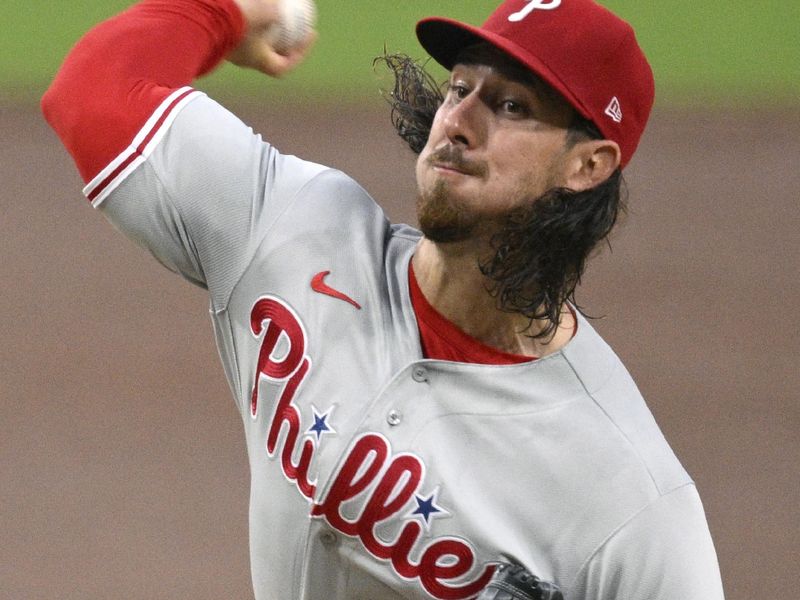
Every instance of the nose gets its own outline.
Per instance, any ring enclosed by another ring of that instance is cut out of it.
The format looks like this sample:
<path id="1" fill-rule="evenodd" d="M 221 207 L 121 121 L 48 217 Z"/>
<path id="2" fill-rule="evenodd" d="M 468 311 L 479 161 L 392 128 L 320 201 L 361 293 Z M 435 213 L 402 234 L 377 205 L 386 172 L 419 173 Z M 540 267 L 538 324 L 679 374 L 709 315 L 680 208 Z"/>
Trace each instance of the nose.
<path id="1" fill-rule="evenodd" d="M 483 113 L 486 108 L 482 103 L 478 94 L 473 91 L 448 108 L 443 121 L 445 133 L 451 143 L 473 148 L 479 145 L 485 135 L 486 126 L 485 117 Z"/>

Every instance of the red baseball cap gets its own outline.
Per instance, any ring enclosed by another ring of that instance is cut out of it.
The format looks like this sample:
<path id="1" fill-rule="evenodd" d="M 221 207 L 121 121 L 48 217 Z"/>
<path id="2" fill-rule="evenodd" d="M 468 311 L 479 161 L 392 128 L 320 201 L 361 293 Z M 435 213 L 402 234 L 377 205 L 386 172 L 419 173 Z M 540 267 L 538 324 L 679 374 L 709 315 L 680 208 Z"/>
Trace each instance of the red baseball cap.
<path id="1" fill-rule="evenodd" d="M 485 41 L 504 51 L 530 69 L 561 94 L 579 113 L 593 122 L 607 139 L 617 142 L 621 150 L 621 167 L 625 166 L 635 152 L 649 116 L 654 99 L 654 81 L 652 71 L 629 24 L 592 0 L 505 0 L 480 28 L 446 18 L 433 17 L 421 20 L 415 29 L 422 47 L 446 69 L 452 69 L 461 50 L 480 41 Z"/>

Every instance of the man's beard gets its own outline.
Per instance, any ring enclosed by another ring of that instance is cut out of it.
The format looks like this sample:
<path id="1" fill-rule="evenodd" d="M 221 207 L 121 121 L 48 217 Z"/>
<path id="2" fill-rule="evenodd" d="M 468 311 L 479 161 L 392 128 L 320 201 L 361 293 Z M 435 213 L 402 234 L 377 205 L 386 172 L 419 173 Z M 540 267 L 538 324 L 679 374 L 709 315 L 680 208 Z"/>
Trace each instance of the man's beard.
<path id="1" fill-rule="evenodd" d="M 459 242 L 475 237 L 481 223 L 481 217 L 473 211 L 466 210 L 454 201 L 445 181 L 437 181 L 432 190 L 426 192 L 418 191 L 417 202 L 417 215 L 420 229 L 426 238 L 437 243 L 452 243 Z"/>
<path id="2" fill-rule="evenodd" d="M 516 200 L 508 205 L 514 208 L 490 212 L 485 210 L 479 210 L 466 206 L 451 191 L 447 182 L 439 179 L 434 185 L 432 189 L 424 191 L 418 189 L 416 206 L 419 228 L 428 240 L 438 243 L 452 243 L 475 239 L 490 240 L 498 234 L 511 222 L 519 222 L 534 214 L 536 203 L 548 193 L 538 197 L 529 196 L 523 189 L 512 193 Z M 477 206 L 489 204 L 490 199 L 476 201 Z"/>
<path id="3" fill-rule="evenodd" d="M 420 230 L 429 240 L 439 243 L 455 243 L 473 238 L 481 231 L 485 231 L 491 220 L 485 215 L 467 208 L 454 197 L 447 182 L 440 179 L 435 182 L 431 190 L 418 189 L 416 208 Z M 473 177 L 483 177 L 487 174 L 485 165 L 466 161 L 460 148 L 449 145 L 437 150 L 425 159 L 428 165 L 445 164 Z"/>
<path id="4" fill-rule="evenodd" d="M 458 193 L 451 190 L 450 183 L 443 179 L 437 179 L 429 190 L 418 187 L 416 204 L 417 216 L 420 229 L 427 239 L 437 243 L 452 243 L 475 239 L 488 240 L 498 232 L 512 219 L 519 220 L 520 216 L 532 213 L 537 200 L 547 194 L 530 193 L 532 189 L 542 189 L 533 172 L 530 180 L 518 182 L 518 188 L 507 190 L 508 197 L 503 199 L 493 198 L 472 198 L 471 206 L 459 199 Z M 428 166 L 445 165 L 476 179 L 485 179 L 488 174 L 487 167 L 483 162 L 467 160 L 463 157 L 463 151 L 459 146 L 447 145 L 437 150 L 425 159 Z M 498 200 L 505 200 L 501 204 L 510 208 L 491 210 L 491 205 L 496 205 Z M 543 189 L 551 189 L 556 187 L 553 181 L 548 181 Z"/>

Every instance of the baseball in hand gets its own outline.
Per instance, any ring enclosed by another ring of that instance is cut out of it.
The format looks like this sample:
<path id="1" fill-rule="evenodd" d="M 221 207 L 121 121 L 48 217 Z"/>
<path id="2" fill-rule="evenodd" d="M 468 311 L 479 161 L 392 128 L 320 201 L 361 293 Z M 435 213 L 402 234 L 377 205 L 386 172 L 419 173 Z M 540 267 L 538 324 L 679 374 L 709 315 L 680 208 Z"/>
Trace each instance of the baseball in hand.
<path id="1" fill-rule="evenodd" d="M 279 15 L 279 20 L 270 27 L 266 33 L 268 41 L 274 50 L 281 54 L 287 54 L 294 48 L 302 43 L 315 26 L 317 15 L 317 9 L 313 0 L 277 0 Z"/>

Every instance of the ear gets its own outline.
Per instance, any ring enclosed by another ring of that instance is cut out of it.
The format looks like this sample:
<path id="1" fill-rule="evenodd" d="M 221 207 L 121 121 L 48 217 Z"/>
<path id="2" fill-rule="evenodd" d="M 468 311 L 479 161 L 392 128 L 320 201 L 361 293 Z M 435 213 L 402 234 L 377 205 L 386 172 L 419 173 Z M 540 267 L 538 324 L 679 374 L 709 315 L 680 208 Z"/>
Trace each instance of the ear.
<path id="1" fill-rule="evenodd" d="M 621 154 L 618 144 L 610 140 L 584 140 L 577 143 L 568 151 L 566 181 L 566 187 L 575 191 L 583 191 L 595 187 L 610 177 L 620 164 Z"/>

